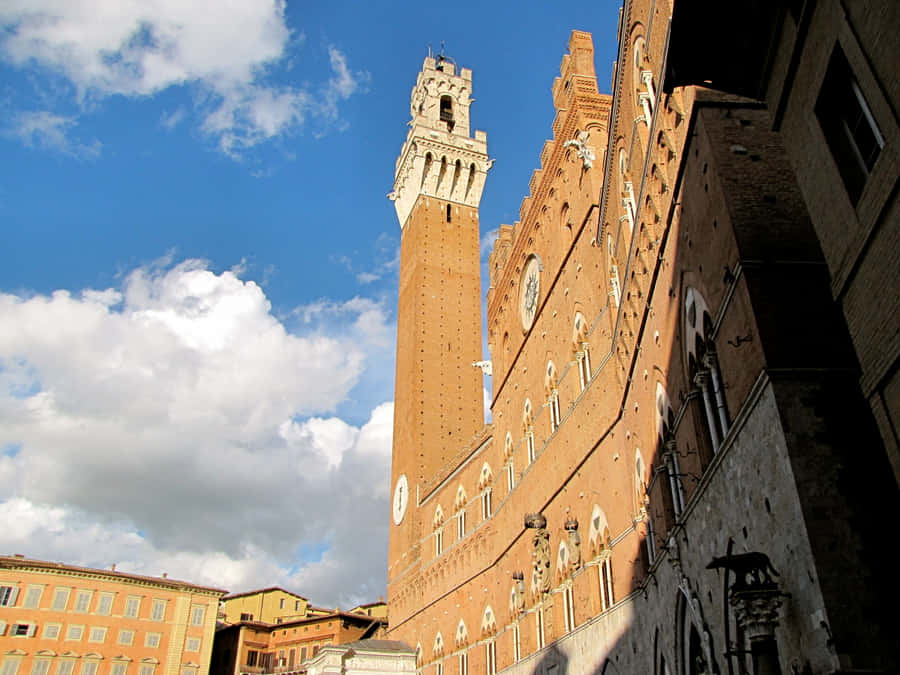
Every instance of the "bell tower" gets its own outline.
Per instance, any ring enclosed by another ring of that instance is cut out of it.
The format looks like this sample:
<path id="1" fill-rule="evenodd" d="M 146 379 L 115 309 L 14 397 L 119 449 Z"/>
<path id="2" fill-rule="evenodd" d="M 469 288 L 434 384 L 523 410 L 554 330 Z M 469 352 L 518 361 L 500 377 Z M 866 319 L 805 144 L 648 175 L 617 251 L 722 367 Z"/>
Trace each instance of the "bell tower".
<path id="1" fill-rule="evenodd" d="M 485 132 L 477 131 L 470 137 L 471 70 L 458 68 L 443 56 L 426 58 L 411 95 L 411 126 L 396 163 L 394 186 L 389 198 L 394 202 L 401 229 L 401 247 L 392 468 L 392 520 L 389 551 L 389 598 L 397 592 L 390 584 L 417 567 L 423 522 L 431 523 L 430 516 L 419 514 L 417 505 L 424 486 L 484 427 L 482 371 L 472 363 L 481 360 L 481 303 L 478 206 L 489 167 Z"/>

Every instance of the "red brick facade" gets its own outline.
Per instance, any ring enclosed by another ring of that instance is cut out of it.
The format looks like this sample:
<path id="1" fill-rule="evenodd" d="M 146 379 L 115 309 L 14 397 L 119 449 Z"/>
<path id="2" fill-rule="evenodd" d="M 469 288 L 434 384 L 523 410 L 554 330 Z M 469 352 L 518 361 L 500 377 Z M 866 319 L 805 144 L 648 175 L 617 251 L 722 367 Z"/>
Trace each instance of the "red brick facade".
<path id="1" fill-rule="evenodd" d="M 441 325 L 428 359 L 408 347 L 402 331 L 433 331 L 438 314 L 412 311 L 402 290 L 410 260 L 433 239 L 411 239 L 430 210 L 404 226 L 393 478 L 408 472 L 410 501 L 401 525 L 392 525 L 389 578 L 390 636 L 419 647 L 422 673 L 491 672 L 647 673 L 760 672 L 776 663 L 782 672 L 823 672 L 896 666 L 895 648 L 880 630 L 895 592 L 882 586 L 888 572 L 877 551 L 878 530 L 864 515 L 897 504 L 897 485 L 888 468 L 896 446 L 896 293 L 897 179 L 897 79 L 889 79 L 875 38 L 868 63 L 855 57 L 869 49 L 851 27 L 881 35 L 898 17 L 885 2 L 880 26 L 861 15 L 841 16 L 832 2 L 786 9 L 748 4 L 744 27 L 723 9 L 703 17 L 704 34 L 691 8 L 646 0 L 624 3 L 612 98 L 597 92 L 590 35 L 574 31 L 552 94 L 558 113 L 516 224 L 501 227 L 490 261 L 487 326 L 493 372 L 492 424 L 472 439 L 459 437 L 456 452 L 415 416 L 442 404 L 440 393 L 413 401 L 417 382 L 400 371 L 420 367 L 423 381 L 456 399 L 444 344 L 449 331 L 481 331 L 476 312 L 463 325 Z M 830 111 L 814 111 L 835 41 L 843 45 L 878 127 L 881 145 L 855 208 L 869 228 L 865 245 L 837 235 L 820 201 L 852 200 L 822 130 L 806 152 L 784 129 L 801 123 L 828 126 Z M 776 571 L 767 601 L 775 619 L 759 634 L 738 607 L 741 576 L 706 567 L 730 553 L 759 562 L 763 553 Z M 763 29 L 772 49 L 729 53 L 725 36 L 754 45 Z M 830 166 L 826 170 L 807 167 L 803 151 Z M 702 34 L 723 48 L 704 57 Z M 478 255 L 463 244 L 443 256 Z M 706 71 L 705 59 L 732 59 Z M 456 403 L 444 426 L 457 426 Z M 866 287 L 879 293 L 860 307 Z"/>

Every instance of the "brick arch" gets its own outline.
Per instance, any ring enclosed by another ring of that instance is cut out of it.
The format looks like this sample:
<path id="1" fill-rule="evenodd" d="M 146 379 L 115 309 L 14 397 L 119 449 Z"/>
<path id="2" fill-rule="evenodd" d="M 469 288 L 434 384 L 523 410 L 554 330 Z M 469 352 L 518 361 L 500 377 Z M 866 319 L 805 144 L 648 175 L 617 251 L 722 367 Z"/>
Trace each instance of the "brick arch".
<path id="1" fill-rule="evenodd" d="M 458 623 L 455 635 L 455 644 L 457 648 L 461 647 L 466 644 L 467 644 L 469 637 L 467 628 L 463 619 L 460 619 L 459 623 Z"/>
<path id="2" fill-rule="evenodd" d="M 497 621 L 493 610 L 491 606 L 487 605 L 482 615 L 481 630 L 482 637 L 487 637 L 497 633 Z"/>
<path id="3" fill-rule="evenodd" d="M 579 351 L 583 342 L 587 342 L 588 331 L 590 327 L 587 320 L 581 311 L 576 310 L 573 321 L 572 345 L 574 351 Z"/>
<path id="4" fill-rule="evenodd" d="M 436 507 L 433 522 L 433 527 L 437 528 L 444 524 L 444 516 L 442 508 L 439 504 Z"/>
<path id="5" fill-rule="evenodd" d="M 655 426 L 658 437 L 664 441 L 667 435 L 673 432 L 674 418 L 674 414 L 666 388 L 661 381 L 657 380 L 655 391 Z"/>
<path id="6" fill-rule="evenodd" d="M 466 492 L 464 487 L 461 483 L 457 488 L 456 496 L 454 502 L 454 511 L 458 511 L 465 508 L 467 501 L 468 501 Z"/>
<path id="7" fill-rule="evenodd" d="M 530 398 L 526 398 L 523 407 L 523 426 L 526 433 L 533 426 L 534 420 L 534 410 Z"/>
<path id="8" fill-rule="evenodd" d="M 609 547 L 610 531 L 608 521 L 605 512 L 598 504 L 594 504 L 591 514 L 589 532 L 589 544 L 592 556 L 594 558 Z"/>
<path id="9" fill-rule="evenodd" d="M 514 451 L 514 446 L 511 432 L 507 431 L 505 438 L 504 447 L 504 453 L 503 455 L 504 463 L 509 461 L 513 457 Z"/>
<path id="10" fill-rule="evenodd" d="M 634 491 L 637 509 L 639 510 L 644 507 L 645 491 L 647 483 L 647 466 L 644 460 L 640 449 L 636 447 L 634 455 Z"/>
<path id="11" fill-rule="evenodd" d="M 483 491 L 489 486 L 493 479 L 493 474 L 488 462 L 484 462 L 479 476 L 478 487 L 479 492 Z"/>
<path id="12" fill-rule="evenodd" d="M 698 289 L 692 286 L 688 286 L 685 291 L 683 308 L 684 312 L 683 316 L 684 328 L 682 336 L 682 341 L 686 351 L 686 359 L 689 364 L 692 356 L 696 359 L 698 357 L 697 353 L 698 338 L 701 343 L 705 342 L 711 337 L 708 333 L 711 320 L 711 315 L 708 304 L 703 295 Z"/>
<path id="13" fill-rule="evenodd" d="M 544 381 L 545 391 L 548 395 L 555 389 L 558 387 L 558 370 L 552 360 L 548 360 L 545 372 L 545 377 Z"/>

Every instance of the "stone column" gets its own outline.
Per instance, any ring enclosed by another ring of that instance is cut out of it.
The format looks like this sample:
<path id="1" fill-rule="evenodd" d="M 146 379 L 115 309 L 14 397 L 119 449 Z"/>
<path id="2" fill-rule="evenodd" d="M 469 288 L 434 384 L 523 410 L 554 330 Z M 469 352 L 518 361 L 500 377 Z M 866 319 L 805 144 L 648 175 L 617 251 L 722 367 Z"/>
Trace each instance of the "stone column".
<path id="1" fill-rule="evenodd" d="M 725 403 L 723 389 L 718 371 L 717 362 L 713 352 L 709 351 L 704 357 L 703 361 L 710 374 L 711 384 L 721 431 L 724 437 L 730 425 L 727 414 L 727 407 Z"/>
<path id="2" fill-rule="evenodd" d="M 734 610 L 736 619 L 749 641 L 754 675 L 781 675 L 775 632 L 783 596 L 775 584 L 765 584 L 745 587 L 739 590 L 733 588 L 729 601 Z"/>
<path id="3" fill-rule="evenodd" d="M 686 503 L 677 454 L 676 444 L 674 438 L 670 436 L 664 443 L 666 464 L 669 472 L 669 476 L 673 499 L 673 504 L 676 518 L 680 518 Z"/>
<path id="4" fill-rule="evenodd" d="M 694 382 L 701 390 L 701 394 L 707 419 L 707 425 L 709 429 L 713 447 L 713 452 L 717 452 L 719 448 L 721 440 L 716 422 L 716 416 L 712 405 L 709 388 L 710 388 L 710 375 L 708 370 L 698 371 L 694 378 Z"/>

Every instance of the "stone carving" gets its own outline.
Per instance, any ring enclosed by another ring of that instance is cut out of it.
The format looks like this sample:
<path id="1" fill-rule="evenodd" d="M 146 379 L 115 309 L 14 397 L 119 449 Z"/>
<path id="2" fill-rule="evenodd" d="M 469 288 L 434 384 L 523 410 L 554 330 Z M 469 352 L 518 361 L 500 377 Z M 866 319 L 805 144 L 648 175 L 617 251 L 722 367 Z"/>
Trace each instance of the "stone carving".
<path id="1" fill-rule="evenodd" d="M 747 637 L 752 641 L 775 637 L 775 629 L 779 622 L 779 610 L 782 604 L 783 595 L 775 586 L 768 588 L 746 588 L 742 590 L 733 590 L 728 600 L 734 610 L 736 619 Z"/>
<path id="2" fill-rule="evenodd" d="M 573 518 L 565 522 L 564 528 L 567 532 L 568 538 L 569 564 L 572 571 L 579 569 L 582 564 L 581 541 L 580 535 L 578 531 L 579 525 L 577 519 Z"/>
<path id="3" fill-rule="evenodd" d="M 496 159 L 492 158 L 487 160 L 486 160 L 484 164 L 484 171 L 486 172 L 490 170 L 493 166 L 496 160 Z"/>
<path id="4" fill-rule="evenodd" d="M 514 615 L 517 615 L 525 611 L 526 590 L 523 572 L 517 570 L 512 576 L 515 583 L 513 594 L 513 603 Z"/>
<path id="5" fill-rule="evenodd" d="M 532 553 L 533 565 L 533 580 L 535 591 L 543 594 L 549 592 L 551 587 L 550 569 L 551 565 L 551 553 L 549 541 L 549 534 L 546 528 L 546 519 L 541 513 L 525 515 L 525 527 L 535 530 L 532 541 L 533 547 Z"/>
<path id="6" fill-rule="evenodd" d="M 779 576 L 767 555 L 760 552 L 747 552 L 716 557 L 707 565 L 708 569 L 726 569 L 734 572 L 735 580 L 730 588 L 729 601 L 735 612 L 735 618 L 751 642 L 773 639 L 778 622 L 779 612 L 784 597 L 773 578 Z"/>
<path id="7" fill-rule="evenodd" d="M 759 588 L 770 587 L 776 585 L 771 575 L 780 576 L 774 568 L 766 554 L 759 552 L 747 552 L 749 553 L 733 554 L 715 558 L 707 565 L 707 569 L 727 568 L 735 573 L 735 581 L 731 590 L 739 590 L 747 588 Z"/>
<path id="8" fill-rule="evenodd" d="M 576 148 L 578 158 L 582 160 L 584 170 L 591 169 L 596 158 L 595 151 L 591 146 L 587 145 L 589 138 L 589 131 L 586 130 L 579 133 L 575 139 L 567 140 L 563 145 L 564 148 L 572 147 Z"/>

